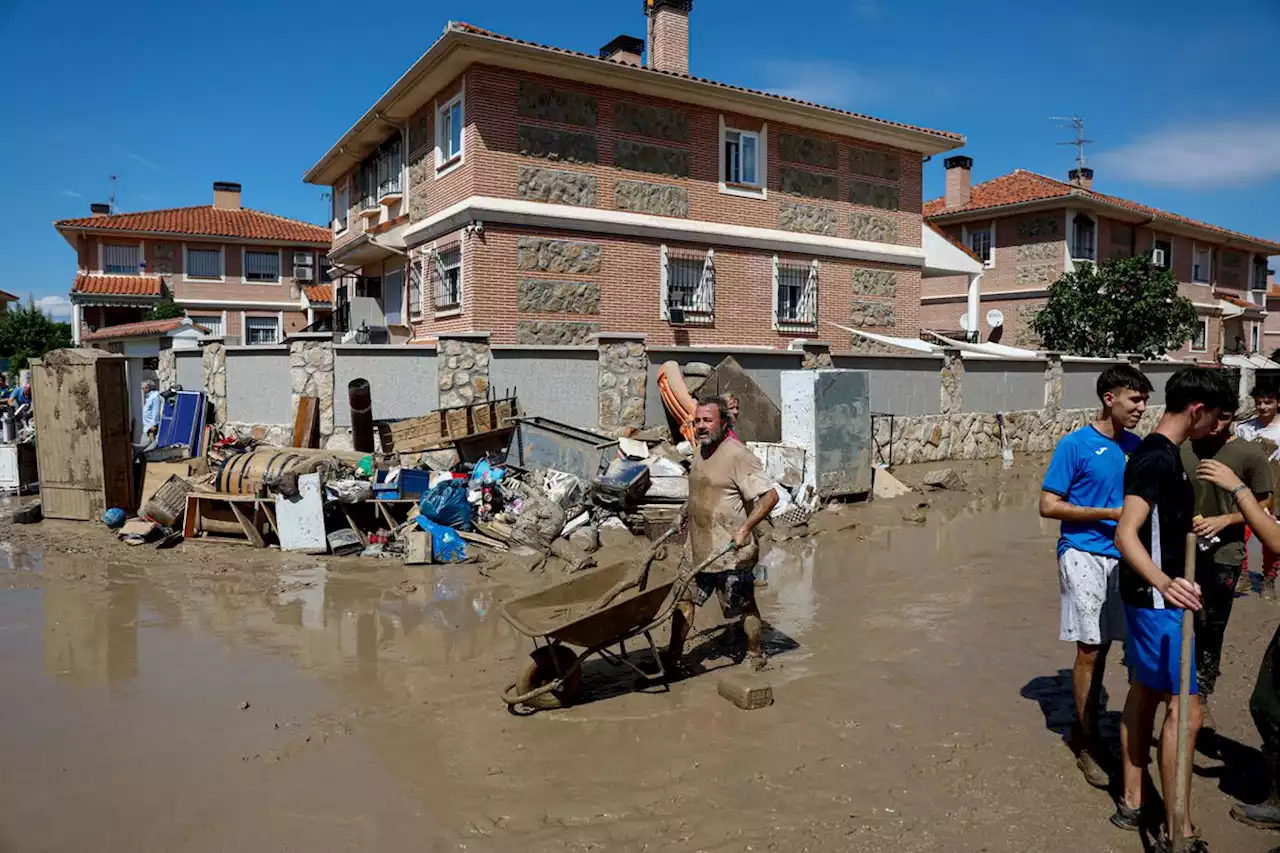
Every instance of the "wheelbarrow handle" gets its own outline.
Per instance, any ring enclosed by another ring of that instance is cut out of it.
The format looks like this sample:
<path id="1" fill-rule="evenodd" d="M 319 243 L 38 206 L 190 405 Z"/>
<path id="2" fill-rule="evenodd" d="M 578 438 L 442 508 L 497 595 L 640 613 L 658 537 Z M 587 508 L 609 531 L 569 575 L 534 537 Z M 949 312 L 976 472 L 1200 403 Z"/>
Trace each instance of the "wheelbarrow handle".
<path id="1" fill-rule="evenodd" d="M 690 571 L 679 575 L 673 587 L 677 600 L 693 578 L 727 554 L 733 552 L 737 546 L 733 540 L 729 540 Z"/>

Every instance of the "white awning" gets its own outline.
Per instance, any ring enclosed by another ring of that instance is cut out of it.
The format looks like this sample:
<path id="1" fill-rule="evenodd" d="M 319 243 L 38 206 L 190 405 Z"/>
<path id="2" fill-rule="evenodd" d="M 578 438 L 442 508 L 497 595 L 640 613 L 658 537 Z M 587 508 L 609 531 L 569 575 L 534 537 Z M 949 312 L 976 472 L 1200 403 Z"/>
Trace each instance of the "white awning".
<path id="1" fill-rule="evenodd" d="M 926 223 L 922 225 L 922 245 L 925 255 L 925 261 L 922 273 L 923 277 L 933 277 L 963 275 L 969 276 L 981 274 L 984 268 L 981 262 L 977 260 L 955 244 L 940 234 Z"/>
<path id="2" fill-rule="evenodd" d="M 1280 368 L 1280 364 L 1263 356 L 1255 354 L 1250 355 L 1242 354 L 1226 354 L 1220 359 L 1223 365 L 1235 367 L 1245 367 L 1257 369 L 1273 369 Z"/>

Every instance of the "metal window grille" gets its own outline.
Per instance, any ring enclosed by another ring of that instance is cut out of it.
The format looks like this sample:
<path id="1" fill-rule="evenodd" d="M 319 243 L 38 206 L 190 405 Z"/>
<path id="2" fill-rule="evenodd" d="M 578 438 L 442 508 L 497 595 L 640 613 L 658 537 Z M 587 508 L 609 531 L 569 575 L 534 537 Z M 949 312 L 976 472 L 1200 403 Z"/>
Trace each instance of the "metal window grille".
<path id="1" fill-rule="evenodd" d="M 377 166 L 378 194 L 379 198 L 391 194 L 399 193 L 401 189 L 401 174 L 402 162 L 400 137 L 398 133 L 381 146 L 377 156 Z"/>
<path id="2" fill-rule="evenodd" d="M 780 325 L 795 326 L 816 326 L 817 316 L 817 267 L 816 263 L 808 265 L 787 263 L 778 263 L 776 278 L 777 320 Z"/>
<path id="3" fill-rule="evenodd" d="M 246 345 L 266 345 L 278 343 L 278 323 L 277 318 L 265 317 L 248 317 L 244 319 L 246 324 L 245 335 Z"/>
<path id="4" fill-rule="evenodd" d="M 977 257 L 985 262 L 989 262 L 993 260 L 992 255 L 992 235 L 989 229 L 974 231 L 970 233 L 970 247 L 972 251 Z"/>
<path id="5" fill-rule="evenodd" d="M 276 282 L 280 280 L 280 257 L 277 251 L 263 251 L 247 250 L 244 257 L 246 281 L 261 282 Z"/>
<path id="6" fill-rule="evenodd" d="M 208 330 L 207 335 L 213 337 L 223 337 L 222 318 L 219 314 L 209 316 L 188 316 L 193 324 L 203 327 Z"/>
<path id="7" fill-rule="evenodd" d="M 186 255 L 186 277 L 202 279 L 218 279 L 222 278 L 221 259 L 221 251 L 216 249 L 188 248 Z"/>
<path id="8" fill-rule="evenodd" d="M 420 259 L 409 262 L 409 271 L 408 294 L 410 316 L 415 317 L 421 316 L 423 312 L 422 295 L 423 267 L 424 262 Z"/>
<path id="9" fill-rule="evenodd" d="M 675 323 L 709 323 L 714 320 L 715 306 L 715 281 L 714 252 L 710 250 L 705 253 L 687 250 L 668 250 L 663 247 L 664 277 L 666 288 L 666 318 Z"/>
<path id="10" fill-rule="evenodd" d="M 436 311 L 460 307 L 462 291 L 461 248 L 455 247 L 437 252 L 435 258 L 434 307 Z"/>
<path id="11" fill-rule="evenodd" d="M 140 271 L 141 255 L 139 245 L 121 245 L 103 244 L 103 269 L 104 273 L 137 275 Z"/>

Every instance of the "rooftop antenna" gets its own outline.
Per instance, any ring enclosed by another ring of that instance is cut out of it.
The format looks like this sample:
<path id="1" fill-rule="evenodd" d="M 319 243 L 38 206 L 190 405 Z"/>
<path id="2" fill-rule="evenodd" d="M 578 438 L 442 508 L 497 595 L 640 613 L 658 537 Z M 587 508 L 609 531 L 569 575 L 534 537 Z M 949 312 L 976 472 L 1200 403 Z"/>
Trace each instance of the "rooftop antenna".
<path id="1" fill-rule="evenodd" d="M 1076 165 L 1078 169 L 1086 168 L 1085 146 L 1095 141 L 1084 137 L 1084 119 L 1079 116 L 1073 116 L 1065 117 L 1055 116 L 1050 119 L 1057 122 L 1059 127 L 1068 128 L 1075 131 L 1075 139 L 1068 141 L 1058 142 L 1059 145 L 1070 145 L 1076 147 Z"/>
<path id="2" fill-rule="evenodd" d="M 117 176 L 113 174 L 109 176 L 109 178 L 111 185 L 111 190 L 108 204 L 110 211 L 113 215 L 116 211 L 116 190 Z"/>

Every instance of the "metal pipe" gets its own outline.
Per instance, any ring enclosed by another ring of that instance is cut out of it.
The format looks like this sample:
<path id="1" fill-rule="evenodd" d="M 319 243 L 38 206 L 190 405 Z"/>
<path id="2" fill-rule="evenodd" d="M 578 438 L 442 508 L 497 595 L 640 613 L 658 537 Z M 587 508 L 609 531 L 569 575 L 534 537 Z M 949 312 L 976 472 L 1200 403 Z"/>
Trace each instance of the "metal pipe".
<path id="1" fill-rule="evenodd" d="M 374 434 L 371 407 L 371 391 L 369 382 L 361 377 L 348 382 L 348 392 L 353 438 L 353 448 L 358 452 L 370 453 L 374 452 Z"/>

